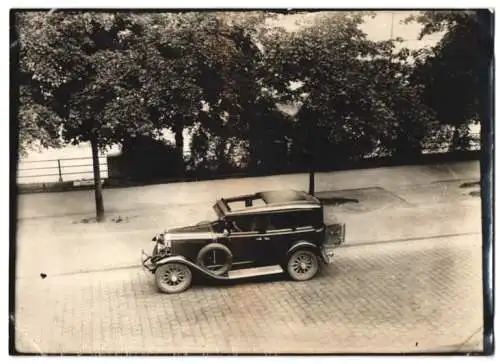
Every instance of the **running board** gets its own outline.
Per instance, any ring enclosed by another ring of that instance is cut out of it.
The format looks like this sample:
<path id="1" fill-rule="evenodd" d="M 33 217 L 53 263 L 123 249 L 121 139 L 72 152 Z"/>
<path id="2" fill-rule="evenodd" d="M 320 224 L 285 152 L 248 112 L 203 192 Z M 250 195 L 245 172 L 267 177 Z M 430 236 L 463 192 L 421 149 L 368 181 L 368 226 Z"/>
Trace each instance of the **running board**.
<path id="1" fill-rule="evenodd" d="M 252 268 L 233 270 L 228 272 L 228 276 L 230 279 L 239 278 L 243 278 L 259 276 L 275 274 L 284 273 L 283 269 L 278 265 L 271 266 L 267 266 Z"/>

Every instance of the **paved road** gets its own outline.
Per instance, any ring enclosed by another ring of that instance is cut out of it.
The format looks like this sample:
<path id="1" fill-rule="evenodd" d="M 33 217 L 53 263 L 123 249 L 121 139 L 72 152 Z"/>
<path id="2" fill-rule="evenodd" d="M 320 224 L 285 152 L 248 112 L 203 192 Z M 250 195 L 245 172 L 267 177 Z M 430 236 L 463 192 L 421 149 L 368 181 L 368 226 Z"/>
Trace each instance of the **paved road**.
<path id="1" fill-rule="evenodd" d="M 137 268 L 80 274 L 72 274 L 35 280 L 28 278 L 18 280 L 18 307 L 16 312 L 17 348 L 22 351 L 50 353 L 188 353 L 282 353 L 403 352 L 453 350 L 481 350 L 482 316 L 481 264 L 481 238 L 477 235 L 425 240 L 417 244 L 399 242 L 340 248 L 334 264 L 323 270 L 317 278 L 308 282 L 290 282 L 283 278 L 228 286 L 198 285 L 180 295 L 164 295 L 157 292 L 151 275 Z"/>
<path id="2" fill-rule="evenodd" d="M 445 166 L 409 167 L 324 174 L 317 178 L 324 198 L 341 197 L 357 200 L 357 203 L 326 206 L 326 220 L 336 218 L 348 223 L 346 246 L 340 249 L 335 264 L 324 270 L 316 280 L 305 283 L 289 282 L 283 279 L 248 283 L 232 287 L 199 286 L 181 295 L 167 296 L 157 293 L 151 276 L 137 267 L 140 248 L 151 249 L 151 235 L 168 226 L 210 218 L 212 197 L 220 194 L 229 195 L 264 188 L 298 187 L 303 176 L 279 176 L 231 181 L 218 181 L 112 190 L 106 192 L 109 216 L 125 218 L 121 223 L 85 224 L 79 222 L 89 208 L 87 192 L 22 196 L 17 243 L 17 280 L 16 341 L 18 350 L 38 352 L 280 352 L 382 352 L 480 349 L 482 326 L 481 257 L 481 221 L 480 198 L 470 193 L 477 192 L 477 186 L 462 188 L 462 184 L 480 179 L 476 163 L 465 163 Z M 40 273 L 48 274 L 41 280 Z"/>

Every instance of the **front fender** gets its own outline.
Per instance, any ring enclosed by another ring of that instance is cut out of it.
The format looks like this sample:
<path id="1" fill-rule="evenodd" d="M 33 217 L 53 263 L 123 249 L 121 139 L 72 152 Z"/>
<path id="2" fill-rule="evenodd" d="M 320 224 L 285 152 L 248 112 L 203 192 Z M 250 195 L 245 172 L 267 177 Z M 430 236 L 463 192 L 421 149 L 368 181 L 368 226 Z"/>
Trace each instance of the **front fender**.
<path id="1" fill-rule="evenodd" d="M 228 280 L 231 278 L 224 276 L 219 276 L 214 274 L 210 271 L 196 264 L 184 257 L 179 255 L 173 255 L 175 256 L 170 256 L 163 258 L 159 260 L 155 263 L 155 269 L 162 265 L 169 263 L 178 263 L 186 265 L 193 270 L 198 273 L 206 277 L 211 278 L 218 280 Z"/>

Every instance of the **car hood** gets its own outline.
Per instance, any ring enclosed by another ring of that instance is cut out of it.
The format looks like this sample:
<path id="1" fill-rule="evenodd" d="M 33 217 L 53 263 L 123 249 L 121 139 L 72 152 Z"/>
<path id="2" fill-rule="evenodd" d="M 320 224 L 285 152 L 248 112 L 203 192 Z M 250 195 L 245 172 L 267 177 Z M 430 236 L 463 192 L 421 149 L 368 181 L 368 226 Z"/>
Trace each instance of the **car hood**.
<path id="1" fill-rule="evenodd" d="M 192 233 L 212 233 L 211 223 L 200 223 L 198 224 L 185 226 L 175 227 L 169 229 L 168 228 L 166 232 L 171 234 Z"/>
<path id="2" fill-rule="evenodd" d="M 166 240 L 175 241 L 187 241 L 200 240 L 204 241 L 216 239 L 218 234 L 215 234 L 212 228 L 210 223 L 206 222 L 194 225 L 175 227 L 166 230 L 164 236 Z"/>

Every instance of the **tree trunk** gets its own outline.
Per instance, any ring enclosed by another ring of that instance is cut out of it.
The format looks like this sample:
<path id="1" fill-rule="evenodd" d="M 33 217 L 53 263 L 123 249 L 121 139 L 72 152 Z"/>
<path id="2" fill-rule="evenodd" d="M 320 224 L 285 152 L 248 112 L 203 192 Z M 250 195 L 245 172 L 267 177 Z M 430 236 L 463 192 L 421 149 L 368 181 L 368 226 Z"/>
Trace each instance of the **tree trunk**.
<path id="1" fill-rule="evenodd" d="M 315 190 L 315 180 L 316 162 L 316 158 L 318 150 L 317 142 L 316 138 L 317 132 L 317 127 L 316 123 L 309 122 L 308 125 L 308 129 L 307 134 L 308 138 L 307 143 L 307 147 L 309 155 L 309 194 L 314 196 Z"/>
<path id="2" fill-rule="evenodd" d="M 258 160 L 259 158 L 258 153 L 257 136 L 256 138 L 257 131 L 257 127 L 256 122 L 258 121 L 252 119 L 248 117 L 248 112 L 244 113 L 245 120 L 248 124 L 248 141 L 249 163 L 248 167 L 251 174 L 257 173 L 259 167 Z"/>
<path id="3" fill-rule="evenodd" d="M 310 195 L 314 195 L 315 191 L 315 174 L 314 169 L 311 169 L 309 172 L 309 193 Z"/>
<path id="4" fill-rule="evenodd" d="M 215 152 L 218 164 L 217 169 L 218 172 L 222 174 L 226 173 L 226 163 L 225 152 L 226 142 L 224 137 L 223 139 L 217 141 Z"/>
<path id="5" fill-rule="evenodd" d="M 316 157 L 315 155 L 316 151 L 312 144 L 309 147 L 309 194 L 314 196 L 315 190 L 315 175 L 316 165 L 315 161 Z"/>
<path id="6" fill-rule="evenodd" d="M 183 128 L 181 125 L 177 125 L 174 131 L 175 133 L 176 160 L 177 159 L 176 173 L 178 177 L 183 177 L 185 172 L 184 155 L 184 147 Z"/>
<path id="7" fill-rule="evenodd" d="M 258 158 L 256 150 L 256 142 L 253 137 L 252 135 L 249 139 L 249 170 L 252 175 L 258 171 Z"/>
<path id="8" fill-rule="evenodd" d="M 96 219 L 98 223 L 104 220 L 104 209 L 102 191 L 102 186 L 101 182 L 100 169 L 98 149 L 97 141 L 95 137 L 92 137 L 91 140 L 92 158 L 93 164 L 94 186 L 95 195 L 96 211 Z"/>

